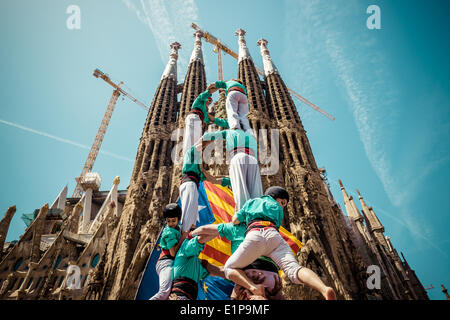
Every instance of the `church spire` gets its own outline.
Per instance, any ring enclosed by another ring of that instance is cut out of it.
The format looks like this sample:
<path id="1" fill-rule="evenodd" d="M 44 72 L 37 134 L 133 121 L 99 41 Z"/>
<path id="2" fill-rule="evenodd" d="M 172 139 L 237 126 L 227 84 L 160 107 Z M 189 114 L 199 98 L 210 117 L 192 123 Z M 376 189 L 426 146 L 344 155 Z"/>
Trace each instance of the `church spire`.
<path id="1" fill-rule="evenodd" d="M 344 199 L 344 204 L 346 208 L 348 216 L 354 220 L 357 221 L 363 221 L 363 218 L 355 204 L 353 200 L 353 197 L 348 195 L 343 185 L 341 180 L 340 179 L 338 180 Z"/>
<path id="2" fill-rule="evenodd" d="M 267 40 L 262 38 L 263 39 L 258 40 L 257 45 L 260 46 L 261 53 L 263 60 L 264 73 L 266 77 L 270 74 L 274 73 L 278 73 L 278 70 L 273 62 L 268 49 L 267 50 L 267 45 L 268 41 Z"/>
<path id="3" fill-rule="evenodd" d="M 252 60 L 250 53 L 245 41 L 244 36 L 246 34 L 245 30 L 241 29 L 238 29 L 235 33 L 236 36 L 238 36 L 239 51 L 238 58 L 238 63 L 245 59 L 249 59 Z"/>
<path id="4" fill-rule="evenodd" d="M 177 78 L 177 68 L 178 50 L 181 49 L 181 45 L 177 42 L 174 42 L 170 45 L 171 49 L 170 58 L 168 63 L 167 64 L 163 73 L 161 79 L 162 80 L 166 78 L 171 78 L 175 80 L 176 82 Z"/>
<path id="5" fill-rule="evenodd" d="M 385 232 L 384 227 L 379 220 L 374 211 L 372 207 L 368 207 L 360 193 L 359 190 L 356 190 L 357 194 L 358 194 L 361 205 L 370 225 L 370 230 L 373 231 L 380 230 L 381 232 Z"/>
<path id="6" fill-rule="evenodd" d="M 449 295 L 447 290 L 442 283 L 441 286 L 442 291 L 445 295 L 447 300 L 450 300 L 450 295 Z"/>
<path id="7" fill-rule="evenodd" d="M 195 40 L 194 47 L 193 51 L 191 55 L 190 62 L 191 63 L 194 61 L 200 61 L 200 62 L 203 66 L 204 64 L 202 49 L 202 44 L 201 37 L 203 36 L 203 32 L 199 30 L 197 30 L 194 34 Z"/>
<path id="8" fill-rule="evenodd" d="M 16 211 L 16 207 L 15 205 L 8 208 L 4 216 L 0 221 L 0 262 L 2 259 L 3 249 L 6 238 L 10 224 L 11 221 Z"/>
<path id="9" fill-rule="evenodd" d="M 184 121 L 194 101 L 200 93 L 206 90 L 206 76 L 204 63 L 202 49 L 202 43 L 201 39 L 203 35 L 202 31 L 197 31 L 193 34 L 195 38 L 194 46 L 182 88 L 182 92 L 180 100 L 178 123 L 178 127 L 184 127 Z"/>

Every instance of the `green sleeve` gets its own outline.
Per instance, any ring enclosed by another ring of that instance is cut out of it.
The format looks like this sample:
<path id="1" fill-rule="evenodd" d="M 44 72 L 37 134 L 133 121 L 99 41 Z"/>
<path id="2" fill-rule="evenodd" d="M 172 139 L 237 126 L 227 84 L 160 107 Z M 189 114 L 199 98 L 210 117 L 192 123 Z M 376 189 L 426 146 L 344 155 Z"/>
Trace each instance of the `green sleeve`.
<path id="1" fill-rule="evenodd" d="M 206 101 L 211 95 L 209 92 L 209 90 L 206 90 L 198 95 L 196 99 L 194 101 L 191 107 L 191 109 L 195 107 L 200 108 L 201 108 L 202 105 L 203 107 Z"/>
<path id="2" fill-rule="evenodd" d="M 226 187 L 230 187 L 228 188 L 232 189 L 231 182 L 230 178 L 228 177 L 223 177 L 221 180 L 221 186 Z"/>
<path id="3" fill-rule="evenodd" d="M 224 81 L 219 81 L 221 80 L 215 82 L 215 87 L 217 88 L 221 88 L 226 89 L 226 82 Z"/>
<path id="4" fill-rule="evenodd" d="M 180 232 L 175 229 L 166 226 L 163 231 L 161 236 L 160 245 L 162 249 L 168 250 L 174 246 L 178 243 L 180 236 Z"/>
<path id="5" fill-rule="evenodd" d="M 178 243 L 178 240 L 175 234 L 171 233 L 161 240 L 160 245 L 162 249 L 168 250 L 174 246 Z"/>
<path id="6" fill-rule="evenodd" d="M 215 124 L 220 127 L 224 128 L 229 129 L 229 127 L 228 120 L 226 119 L 219 118 L 215 118 L 214 120 L 214 124 Z"/>
<path id="7" fill-rule="evenodd" d="M 216 140 L 222 140 L 226 138 L 226 130 L 222 130 L 222 131 L 209 132 L 205 132 L 203 136 L 203 140 L 205 141 Z"/>
<path id="8" fill-rule="evenodd" d="M 246 216 L 245 205 L 237 212 L 236 213 L 236 217 L 239 221 L 239 222 L 244 224 L 245 226 L 246 224 Z"/>
<path id="9" fill-rule="evenodd" d="M 224 237 L 228 239 L 228 240 L 232 240 L 229 238 L 231 238 L 230 236 L 228 223 L 222 223 L 218 225 L 218 232 L 220 236 L 220 237 Z"/>
<path id="10" fill-rule="evenodd" d="M 204 248 L 204 244 L 200 244 L 197 240 L 198 236 L 193 237 L 195 238 L 190 239 L 184 248 L 184 255 L 188 257 L 191 256 L 198 256 L 203 249 Z"/>

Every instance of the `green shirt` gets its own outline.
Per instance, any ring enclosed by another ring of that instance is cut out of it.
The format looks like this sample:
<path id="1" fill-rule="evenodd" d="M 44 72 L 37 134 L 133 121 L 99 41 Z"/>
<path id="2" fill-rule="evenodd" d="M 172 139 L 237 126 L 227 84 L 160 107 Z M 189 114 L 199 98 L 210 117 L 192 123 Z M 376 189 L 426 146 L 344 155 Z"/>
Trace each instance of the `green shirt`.
<path id="1" fill-rule="evenodd" d="M 236 129 L 238 130 L 225 130 L 212 132 L 208 132 L 204 133 L 203 138 L 204 141 L 215 140 L 221 140 L 226 139 L 226 148 L 227 152 L 229 152 L 236 148 L 247 148 L 251 149 L 254 153 L 256 159 L 258 159 L 257 150 L 257 142 L 254 136 L 242 130 Z"/>
<path id="2" fill-rule="evenodd" d="M 178 251 L 172 266 L 172 279 L 176 279 L 180 277 L 186 277 L 191 279 L 198 283 L 201 280 L 209 275 L 209 273 L 201 264 L 201 260 L 197 257 L 203 249 L 205 244 L 200 244 L 197 240 L 197 235 L 191 239 L 185 239 L 183 243 Z"/>
<path id="3" fill-rule="evenodd" d="M 220 81 L 220 80 L 215 82 L 215 87 L 219 89 L 220 88 L 226 89 L 226 90 L 225 94 L 227 95 L 229 89 L 236 86 L 244 90 L 245 94 L 247 94 L 247 90 L 246 90 L 245 86 L 244 86 L 238 82 L 233 80 L 227 81 Z"/>
<path id="4" fill-rule="evenodd" d="M 200 182 L 205 180 L 205 177 L 201 169 L 201 155 L 195 148 L 195 146 L 192 146 L 185 154 L 184 156 L 182 170 L 182 174 L 185 174 L 189 172 L 195 172 L 200 178 Z"/>
<path id="5" fill-rule="evenodd" d="M 276 224 L 277 229 L 280 227 L 284 216 L 282 208 L 278 202 L 270 196 L 262 196 L 262 197 L 251 199 L 247 201 L 244 205 L 236 214 L 236 218 L 242 223 L 248 225 L 251 220 L 258 219 L 269 220 Z"/>
<path id="6" fill-rule="evenodd" d="M 212 96 L 211 95 L 208 90 L 206 90 L 198 95 L 196 99 L 194 101 L 191 107 L 191 111 L 193 109 L 199 109 L 203 114 L 204 119 L 203 120 L 206 124 L 210 124 L 210 120 L 208 115 L 208 111 L 206 105 L 207 99 Z M 222 127 L 228 129 L 229 127 L 227 119 L 215 118 L 214 122 L 213 123 L 220 127 Z"/>
<path id="7" fill-rule="evenodd" d="M 209 124 L 210 120 L 209 119 L 207 110 L 206 105 L 207 99 L 212 96 L 211 95 L 209 92 L 209 90 L 206 90 L 198 95 L 196 99 L 194 101 L 191 107 L 191 110 L 195 108 L 200 109 L 200 110 L 203 114 L 204 118 L 204 122 L 207 124 Z"/>
<path id="8" fill-rule="evenodd" d="M 246 226 L 242 223 L 238 225 L 234 225 L 234 224 L 230 222 L 231 223 L 222 223 L 218 225 L 218 231 L 220 236 L 230 240 L 231 244 L 231 253 L 234 253 L 243 241 L 245 237 Z"/>
<path id="9" fill-rule="evenodd" d="M 165 250 L 168 250 L 177 244 L 180 239 L 181 234 L 179 229 L 175 229 L 168 226 L 166 226 L 163 230 L 161 237 L 160 244 L 161 248 Z"/>

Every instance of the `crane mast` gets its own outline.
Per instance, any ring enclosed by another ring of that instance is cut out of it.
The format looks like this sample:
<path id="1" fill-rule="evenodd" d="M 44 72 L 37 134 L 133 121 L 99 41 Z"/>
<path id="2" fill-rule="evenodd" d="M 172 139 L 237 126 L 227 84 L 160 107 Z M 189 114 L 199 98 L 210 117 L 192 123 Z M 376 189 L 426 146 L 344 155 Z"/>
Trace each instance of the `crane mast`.
<path id="1" fill-rule="evenodd" d="M 213 51 L 218 54 L 218 74 L 219 80 L 223 80 L 223 76 L 222 57 L 221 53 L 222 51 L 228 54 L 238 60 L 238 54 L 237 54 L 226 46 L 220 42 L 221 41 L 206 31 L 203 30 L 194 23 L 190 26 L 195 30 L 201 31 L 203 36 L 205 40 L 216 46 Z M 288 91 L 295 97 L 310 107 L 321 113 L 327 117 L 331 120 L 335 120 L 334 117 L 303 97 L 292 89 L 288 88 Z M 255 66 L 256 71 L 261 75 L 264 76 L 264 72 L 260 69 Z"/>
<path id="2" fill-rule="evenodd" d="M 116 104 L 120 94 L 122 94 L 148 111 L 149 109 L 146 105 L 135 98 L 121 88 L 123 82 L 120 82 L 117 86 L 108 76 L 98 69 L 95 69 L 93 75 L 98 78 L 102 79 L 112 86 L 115 89 L 111 97 L 104 115 L 97 133 L 89 153 L 82 170 L 80 176 L 75 179 L 77 182 L 72 198 L 80 197 L 83 190 L 81 185 L 82 179 L 86 173 L 91 172 L 99 152 L 104 137 L 114 110 Z"/>

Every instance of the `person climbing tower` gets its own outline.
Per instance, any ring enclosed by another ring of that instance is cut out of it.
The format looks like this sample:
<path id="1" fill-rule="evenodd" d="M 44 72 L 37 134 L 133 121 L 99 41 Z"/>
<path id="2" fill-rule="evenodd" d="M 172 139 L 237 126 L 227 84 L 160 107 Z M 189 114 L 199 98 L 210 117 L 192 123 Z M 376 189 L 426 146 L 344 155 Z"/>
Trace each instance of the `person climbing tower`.
<path id="1" fill-rule="evenodd" d="M 202 136 L 203 141 L 217 141 L 225 139 L 227 156 L 230 160 L 229 169 L 229 176 L 231 187 L 233 191 L 235 203 L 235 210 L 238 211 L 244 204 L 247 200 L 262 196 L 263 193 L 259 165 L 258 166 L 257 141 L 253 135 L 240 129 L 235 130 L 229 129 L 213 132 L 207 132 Z"/>
<path id="2" fill-rule="evenodd" d="M 179 224 L 182 212 L 180 207 L 175 203 L 170 203 L 163 209 L 163 217 L 166 221 L 166 225 L 162 232 L 160 241 L 161 253 L 156 265 L 156 271 L 159 277 L 159 291 L 148 300 L 167 300 L 171 291 L 172 281 L 172 277 L 171 275 L 173 262 L 178 250 L 186 237 L 188 232 L 181 234 Z"/>
<path id="3" fill-rule="evenodd" d="M 230 130 L 240 129 L 254 136 L 254 134 L 247 117 L 249 110 L 248 104 L 247 91 L 241 80 L 237 79 L 233 79 L 225 82 L 221 80 L 217 81 L 213 84 L 215 88 L 220 89 L 220 88 L 225 89 L 226 99 L 226 109 L 228 122 Z"/>
<path id="4" fill-rule="evenodd" d="M 286 207 L 289 200 L 289 193 L 283 188 L 278 186 L 274 186 L 267 189 L 264 196 L 247 201 L 243 207 L 232 217 L 232 222 L 237 225 L 241 223 L 245 224 L 247 228 L 245 238 L 234 253 L 229 257 L 224 266 L 224 271 L 226 278 L 247 289 L 255 295 L 265 296 L 264 287 L 260 284 L 255 284 L 245 273 L 242 268 L 248 265 L 261 256 L 269 256 L 294 284 L 305 284 L 318 291 L 328 300 L 336 300 L 335 291 L 330 287 L 326 286 L 318 276 L 311 270 L 305 267 L 299 265 L 289 246 L 280 235 L 279 230 L 284 215 L 282 210 Z"/>
<path id="5" fill-rule="evenodd" d="M 185 120 L 185 128 L 183 142 L 183 155 L 188 151 L 193 144 L 199 140 L 202 135 L 202 121 L 209 125 L 210 119 L 207 108 L 213 101 L 211 96 L 217 89 L 212 83 L 204 92 L 200 93 L 194 101 L 191 107 L 190 111 Z"/>

